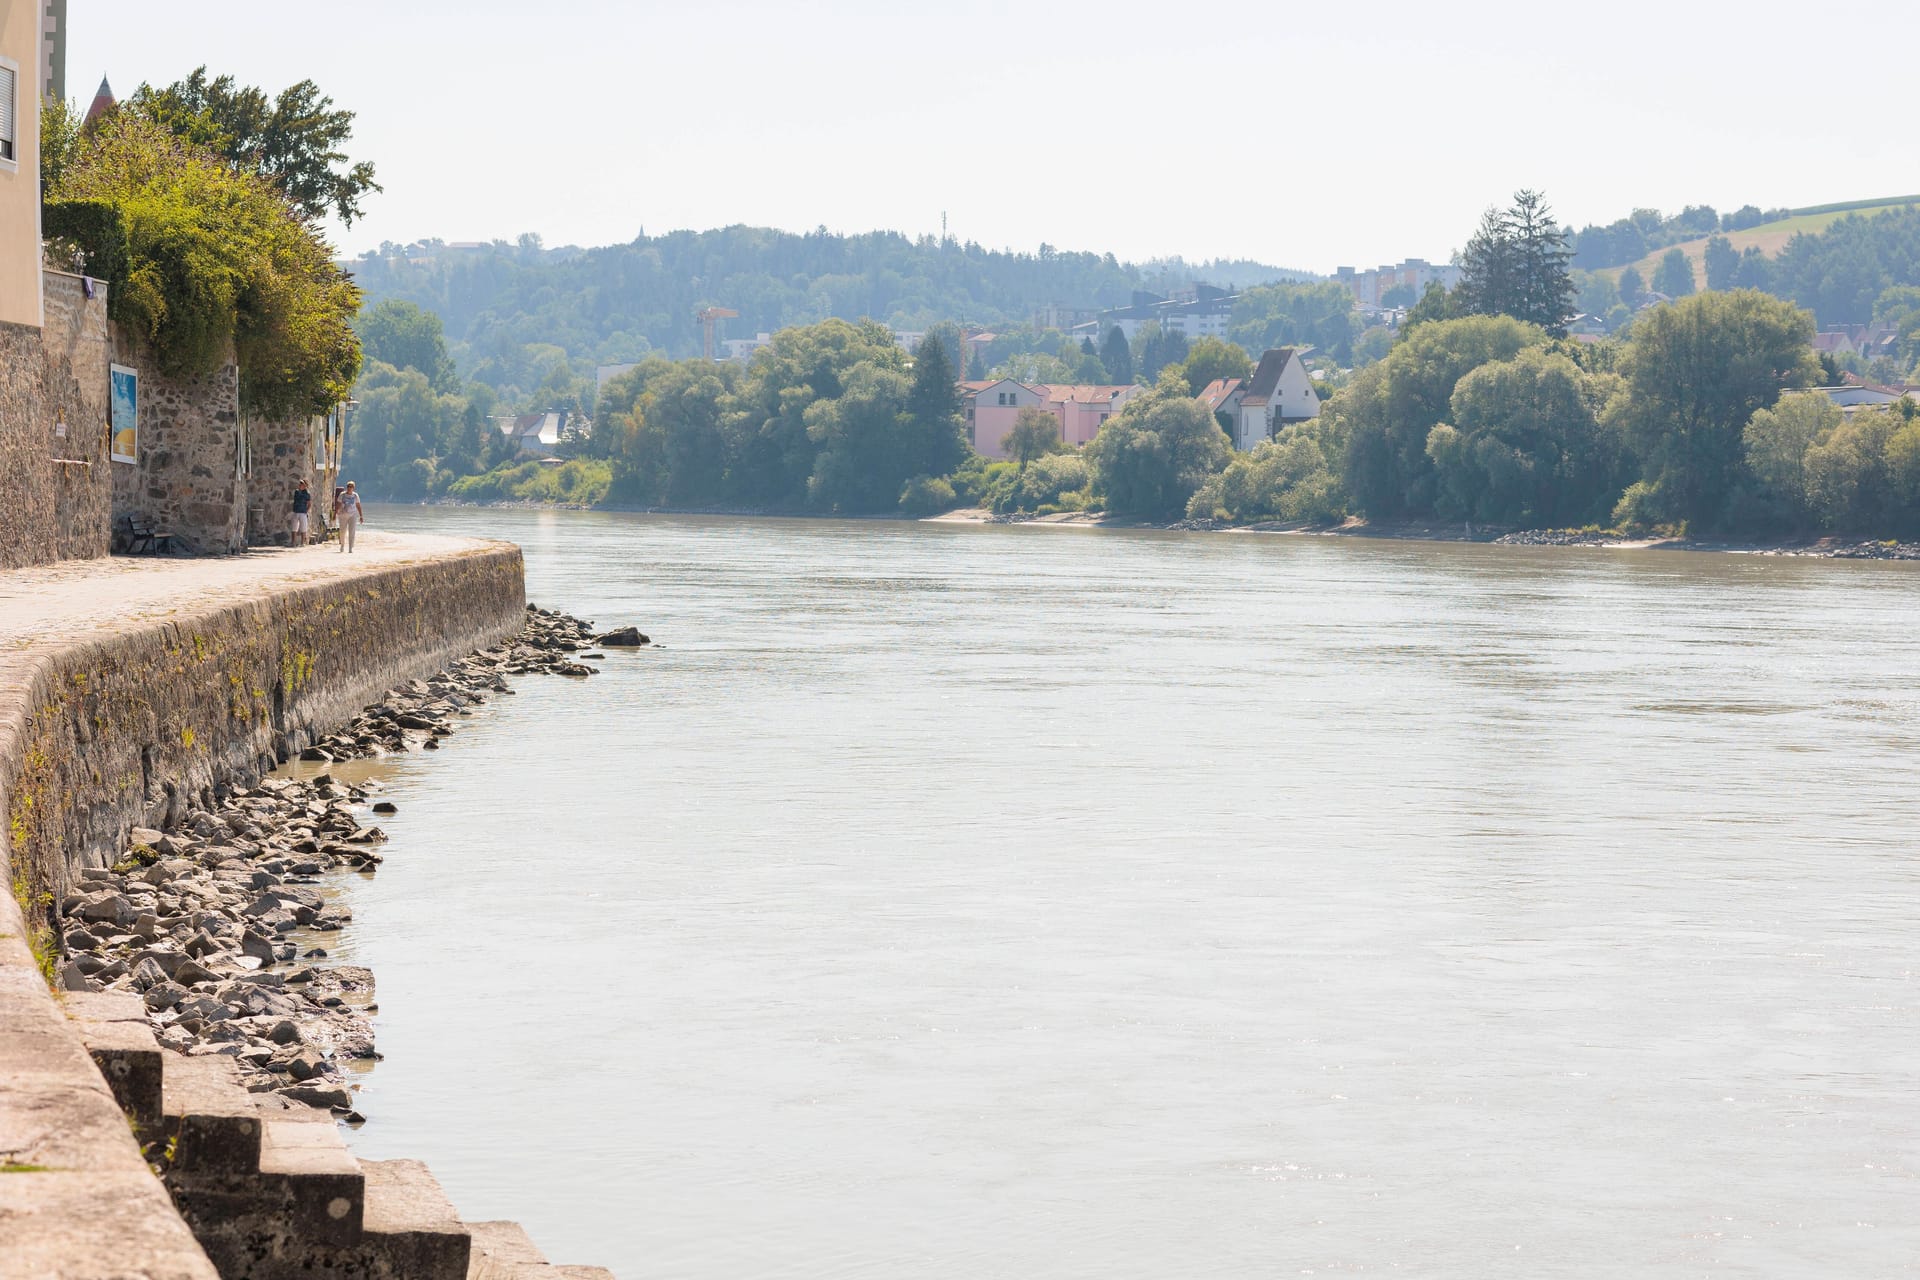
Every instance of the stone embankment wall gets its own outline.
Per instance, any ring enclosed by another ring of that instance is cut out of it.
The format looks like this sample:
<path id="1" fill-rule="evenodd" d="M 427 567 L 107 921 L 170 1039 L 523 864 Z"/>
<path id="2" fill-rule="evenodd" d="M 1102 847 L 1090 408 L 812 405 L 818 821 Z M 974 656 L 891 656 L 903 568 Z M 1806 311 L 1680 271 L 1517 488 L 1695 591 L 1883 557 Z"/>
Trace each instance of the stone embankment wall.
<path id="1" fill-rule="evenodd" d="M 395 686 L 509 634 L 521 626 L 525 592 L 518 548 L 493 545 L 369 570 L 344 581 L 283 584 L 248 602 L 183 607 L 178 615 L 53 644 L 0 689 L 0 806 L 7 819 L 3 858 L 13 892 L 0 896 L 0 1241 L 0 1275 L 211 1277 L 205 1258 L 142 1159 L 126 1122 L 77 1033 L 41 976 L 49 905 L 72 886 L 80 869 L 112 857 L 136 822 L 160 826 L 190 798 L 257 775 Z"/>
<path id="2" fill-rule="evenodd" d="M 93 282 L 91 298 L 84 278 L 51 270 L 44 273 L 44 327 L 0 325 L 0 569 L 107 554 L 112 480 L 106 446 L 109 342 L 105 283 Z"/>
<path id="3" fill-rule="evenodd" d="M 279 590 L 256 601 L 72 646 L 51 657 L 35 675 L 17 740 L 0 737 L 0 792 L 6 795 L 11 870 L 37 892 L 66 893 L 79 869 L 116 854 L 134 824 L 166 829 L 191 800 L 209 801 L 221 783 L 251 782 L 389 689 L 510 634 L 523 623 L 524 599 L 520 552 L 503 548 L 377 571 L 348 580 Z"/>

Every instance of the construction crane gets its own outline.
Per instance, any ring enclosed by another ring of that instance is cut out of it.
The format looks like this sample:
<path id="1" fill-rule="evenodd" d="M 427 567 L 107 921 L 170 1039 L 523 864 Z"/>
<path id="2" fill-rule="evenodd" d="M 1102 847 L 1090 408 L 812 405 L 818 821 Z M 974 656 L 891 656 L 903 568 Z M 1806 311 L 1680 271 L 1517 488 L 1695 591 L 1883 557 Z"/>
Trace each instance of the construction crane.
<path id="1" fill-rule="evenodd" d="M 709 306 L 699 310 L 696 315 L 703 328 L 703 348 L 705 359 L 712 362 L 715 358 L 717 322 L 722 319 L 739 317 L 740 312 L 725 307 Z"/>

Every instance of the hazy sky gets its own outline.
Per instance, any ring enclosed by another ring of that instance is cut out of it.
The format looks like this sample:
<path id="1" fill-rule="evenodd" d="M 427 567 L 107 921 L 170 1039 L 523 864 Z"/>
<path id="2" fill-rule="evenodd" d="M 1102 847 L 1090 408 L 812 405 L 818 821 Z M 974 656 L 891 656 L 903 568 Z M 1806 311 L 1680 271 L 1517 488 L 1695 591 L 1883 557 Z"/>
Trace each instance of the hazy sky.
<path id="1" fill-rule="evenodd" d="M 945 209 L 953 235 L 992 247 L 1055 246 L 1143 256 L 1244 257 L 1316 270 L 1451 253 L 1487 206 L 1525 185 L 1543 189 L 1563 222 L 1610 221 L 1637 205 L 1793 206 L 1920 191 L 1913 132 L 1902 108 L 1902 56 L 1876 67 L 1874 53 L 1920 46 L 1920 4 L 1696 3 L 1382 2 L 1340 5 L 1221 0 L 1206 4 L 981 0 L 935 6 L 876 0 L 702 0 L 698 2 L 333 0 L 321 6 L 264 0 L 70 0 L 69 93 L 86 103 L 103 72 L 119 92 L 180 77 L 200 63 L 275 90 L 306 76 L 359 116 L 353 155 L 375 161 L 385 191 L 340 242 L 352 252 L 386 241 L 507 239 L 534 230 L 550 245 L 625 242 L 639 232 L 746 223 L 796 229 L 937 231 Z"/>

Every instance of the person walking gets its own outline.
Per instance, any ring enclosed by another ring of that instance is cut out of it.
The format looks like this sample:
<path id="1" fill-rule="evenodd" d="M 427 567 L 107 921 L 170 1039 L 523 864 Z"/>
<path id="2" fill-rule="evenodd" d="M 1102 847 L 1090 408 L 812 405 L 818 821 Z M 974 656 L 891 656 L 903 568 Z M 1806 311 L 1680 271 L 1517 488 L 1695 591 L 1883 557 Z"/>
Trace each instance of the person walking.
<path id="1" fill-rule="evenodd" d="M 312 496 L 307 481 L 303 479 L 298 482 L 292 496 L 292 513 L 291 532 L 293 540 L 292 545 L 303 547 L 309 545 Z"/>
<path id="2" fill-rule="evenodd" d="M 354 482 L 349 481 L 336 498 L 334 517 L 339 530 L 341 554 L 350 553 L 354 550 L 357 529 L 363 518 L 363 507 Z"/>

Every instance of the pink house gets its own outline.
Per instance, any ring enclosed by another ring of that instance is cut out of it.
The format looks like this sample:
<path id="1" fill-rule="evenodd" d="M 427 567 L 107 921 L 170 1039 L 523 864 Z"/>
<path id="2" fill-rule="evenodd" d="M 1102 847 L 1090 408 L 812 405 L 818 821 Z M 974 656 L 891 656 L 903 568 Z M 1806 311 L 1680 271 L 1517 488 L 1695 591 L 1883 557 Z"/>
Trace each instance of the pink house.
<path id="1" fill-rule="evenodd" d="M 1102 424 L 1141 388 L 1135 385 L 1115 386 L 1026 384 L 1006 379 L 995 381 L 966 381 L 959 383 L 968 430 L 975 450 L 987 458 L 1005 459 L 1004 441 L 1022 408 L 1043 407 L 1059 421 L 1063 442 L 1078 449 L 1093 439 Z"/>
<path id="2" fill-rule="evenodd" d="M 994 381 L 964 381 L 959 383 L 968 432 L 975 450 L 984 456 L 993 459 L 1006 458 L 1002 442 L 1012 429 L 1020 409 L 1031 407 L 1045 407 L 1046 401 L 1044 389 L 1006 379 Z"/>

